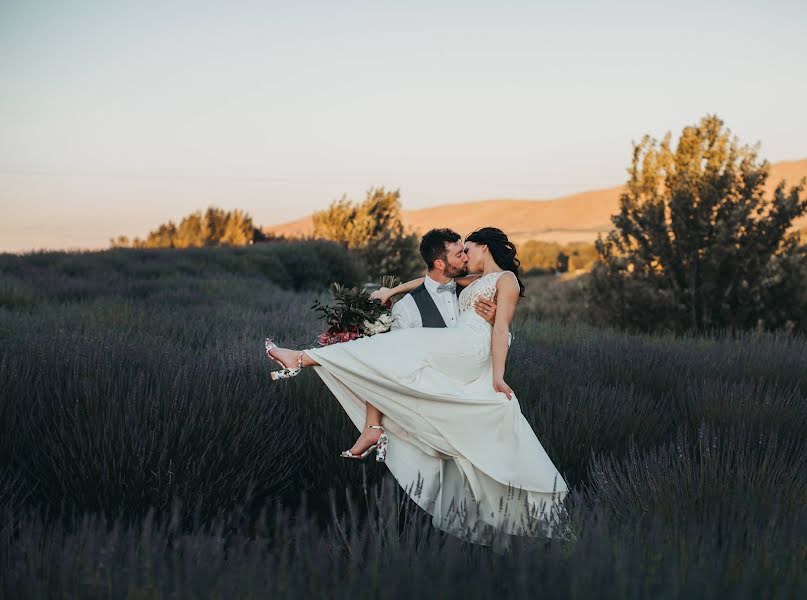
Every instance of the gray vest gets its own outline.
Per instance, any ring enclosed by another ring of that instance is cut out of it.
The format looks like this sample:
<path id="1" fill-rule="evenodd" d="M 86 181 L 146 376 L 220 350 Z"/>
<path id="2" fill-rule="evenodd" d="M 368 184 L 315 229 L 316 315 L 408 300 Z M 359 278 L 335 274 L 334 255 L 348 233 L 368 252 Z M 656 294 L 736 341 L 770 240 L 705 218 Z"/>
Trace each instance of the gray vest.
<path id="1" fill-rule="evenodd" d="M 422 284 L 410 293 L 416 303 L 422 319 L 422 327 L 447 327 L 445 322 L 434 301 L 424 284 Z"/>

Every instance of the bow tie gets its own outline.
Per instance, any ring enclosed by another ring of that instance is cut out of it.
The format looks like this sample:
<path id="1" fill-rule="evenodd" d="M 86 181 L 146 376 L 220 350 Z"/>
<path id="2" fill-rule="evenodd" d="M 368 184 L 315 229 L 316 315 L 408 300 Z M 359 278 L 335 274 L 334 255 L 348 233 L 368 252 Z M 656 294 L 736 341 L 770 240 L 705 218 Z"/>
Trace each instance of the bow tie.
<path id="1" fill-rule="evenodd" d="M 453 280 L 448 283 L 439 285 L 436 289 L 436 293 L 449 292 L 454 292 L 456 289 L 456 282 Z"/>

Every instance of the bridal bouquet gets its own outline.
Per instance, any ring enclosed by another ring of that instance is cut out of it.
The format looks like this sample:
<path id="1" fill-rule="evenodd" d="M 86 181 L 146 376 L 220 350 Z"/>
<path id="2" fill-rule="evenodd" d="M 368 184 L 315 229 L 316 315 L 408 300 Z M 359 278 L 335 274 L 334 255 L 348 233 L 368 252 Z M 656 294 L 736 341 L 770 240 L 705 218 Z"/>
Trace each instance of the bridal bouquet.
<path id="1" fill-rule="evenodd" d="M 390 310 L 391 305 L 389 301 L 384 304 L 370 299 L 370 294 L 366 289 L 357 287 L 349 288 L 334 282 L 329 288 L 333 301 L 329 304 L 323 304 L 316 299 L 312 307 L 326 321 L 326 328 L 319 336 L 318 343 L 323 346 L 389 331 L 393 322 L 393 317 Z M 395 287 L 398 283 L 396 278 L 385 275 L 382 279 L 382 287 Z"/>

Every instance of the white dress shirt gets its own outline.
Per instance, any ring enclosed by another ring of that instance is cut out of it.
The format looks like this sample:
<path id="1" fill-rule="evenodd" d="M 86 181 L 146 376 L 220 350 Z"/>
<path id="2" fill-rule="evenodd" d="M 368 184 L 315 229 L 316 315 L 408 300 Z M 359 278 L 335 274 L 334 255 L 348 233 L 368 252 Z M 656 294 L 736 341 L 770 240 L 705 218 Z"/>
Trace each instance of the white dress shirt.
<path id="1" fill-rule="evenodd" d="M 436 288 L 441 284 L 426 275 L 424 283 L 427 291 L 430 295 L 438 309 L 447 327 L 456 327 L 458 323 L 459 311 L 459 304 L 456 292 L 446 291 L 438 293 Z M 422 327 L 422 318 L 412 294 L 408 294 L 393 305 L 391 312 L 394 318 L 392 329 Z"/>

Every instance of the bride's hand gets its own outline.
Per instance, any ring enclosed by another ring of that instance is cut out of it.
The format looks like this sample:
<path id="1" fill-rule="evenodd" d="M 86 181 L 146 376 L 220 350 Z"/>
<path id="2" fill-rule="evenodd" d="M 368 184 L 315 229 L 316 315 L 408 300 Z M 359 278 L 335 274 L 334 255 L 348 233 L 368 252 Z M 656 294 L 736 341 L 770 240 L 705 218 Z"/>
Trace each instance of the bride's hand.
<path id="1" fill-rule="evenodd" d="M 513 390 L 506 384 L 503 378 L 498 379 L 494 379 L 493 384 L 494 390 L 497 392 L 503 392 L 507 396 L 508 400 L 512 399 Z"/>
<path id="2" fill-rule="evenodd" d="M 390 288 L 382 287 L 375 291 L 370 294 L 370 300 L 380 300 L 381 304 L 385 304 L 390 301 L 392 296 Z"/>

